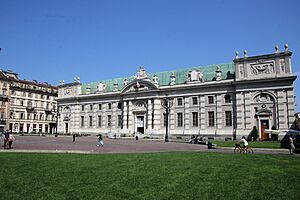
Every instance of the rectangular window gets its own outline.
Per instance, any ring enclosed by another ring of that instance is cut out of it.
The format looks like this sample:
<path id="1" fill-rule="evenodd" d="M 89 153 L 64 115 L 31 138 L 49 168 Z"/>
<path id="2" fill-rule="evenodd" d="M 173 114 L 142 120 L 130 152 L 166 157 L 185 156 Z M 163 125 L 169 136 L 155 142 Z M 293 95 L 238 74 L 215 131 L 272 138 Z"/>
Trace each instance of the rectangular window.
<path id="1" fill-rule="evenodd" d="M 230 111 L 225 111 L 225 116 L 226 126 L 232 126 L 232 112 Z"/>
<path id="2" fill-rule="evenodd" d="M 118 115 L 118 127 L 121 127 L 122 123 L 122 116 L 120 115 Z"/>
<path id="3" fill-rule="evenodd" d="M 100 114 L 98 117 L 98 127 L 101 127 L 102 120 L 102 116 Z"/>
<path id="4" fill-rule="evenodd" d="M 183 99 L 181 98 L 177 98 L 177 104 L 178 106 L 182 106 L 183 104 Z"/>
<path id="5" fill-rule="evenodd" d="M 208 114 L 209 126 L 214 126 L 214 113 L 215 112 L 212 111 L 208 112 Z"/>
<path id="6" fill-rule="evenodd" d="M 193 124 L 192 122 L 193 127 L 197 127 L 198 125 L 198 112 L 192 112 L 192 116 Z"/>
<path id="7" fill-rule="evenodd" d="M 108 121 L 106 122 L 108 123 L 108 127 L 111 127 L 111 115 L 108 115 L 108 119 L 107 117 Z"/>
<path id="8" fill-rule="evenodd" d="M 24 119 L 24 113 L 20 113 L 20 119 Z"/>
<path id="9" fill-rule="evenodd" d="M 0 119 L 2 119 L 2 120 L 6 118 L 5 115 L 5 113 L 3 112 L 1 112 Z"/>
<path id="10" fill-rule="evenodd" d="M 93 125 L 93 117 L 91 116 L 89 116 L 89 126 L 92 127 Z"/>
<path id="11" fill-rule="evenodd" d="M 225 95 L 225 103 L 231 103 L 231 95 Z"/>
<path id="12" fill-rule="evenodd" d="M 183 125 L 183 114 L 181 113 L 177 113 L 177 125 L 178 127 L 182 127 Z"/>
<path id="13" fill-rule="evenodd" d="M 198 103 L 198 98 L 196 97 L 192 97 L 192 103 L 193 105 L 197 105 Z"/>
<path id="14" fill-rule="evenodd" d="M 214 104 L 214 96 L 208 96 L 208 103 L 210 104 Z"/>
<path id="15" fill-rule="evenodd" d="M 102 104 L 100 104 L 98 106 L 100 111 L 101 109 L 102 111 Z"/>
<path id="16" fill-rule="evenodd" d="M 93 108 L 93 105 L 90 105 L 90 109 L 92 112 Z"/>
<path id="17" fill-rule="evenodd" d="M 84 127 L 84 116 L 81 116 L 81 127 Z"/>
<path id="18" fill-rule="evenodd" d="M 81 108 L 82 111 L 84 111 L 84 105 L 82 105 Z"/>
<path id="19" fill-rule="evenodd" d="M 112 104 L 110 103 L 108 103 L 108 109 L 110 110 L 112 108 Z"/>

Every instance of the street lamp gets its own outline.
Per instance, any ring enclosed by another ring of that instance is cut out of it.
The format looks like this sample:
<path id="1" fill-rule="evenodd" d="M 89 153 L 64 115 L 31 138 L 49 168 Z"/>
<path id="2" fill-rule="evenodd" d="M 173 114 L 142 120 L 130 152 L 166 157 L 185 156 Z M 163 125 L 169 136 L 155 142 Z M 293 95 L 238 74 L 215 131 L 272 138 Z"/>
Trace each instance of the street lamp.
<path id="1" fill-rule="evenodd" d="M 170 109 L 173 105 L 173 99 L 169 97 L 168 98 L 168 94 L 166 94 L 166 97 L 162 99 L 162 103 L 161 101 L 162 106 L 165 110 L 166 114 L 165 112 L 166 120 L 166 127 L 165 142 L 168 142 L 168 128 L 169 124 L 168 121 L 169 121 L 168 119 L 170 111 Z"/>
<path id="2" fill-rule="evenodd" d="M 56 111 L 56 122 L 55 133 L 55 137 L 57 137 L 58 133 L 58 125 L 59 111 L 59 107 L 57 104 L 55 108 L 54 106 L 54 111 L 55 110 L 54 113 Z M 56 110 L 55 109 L 56 108 Z"/>

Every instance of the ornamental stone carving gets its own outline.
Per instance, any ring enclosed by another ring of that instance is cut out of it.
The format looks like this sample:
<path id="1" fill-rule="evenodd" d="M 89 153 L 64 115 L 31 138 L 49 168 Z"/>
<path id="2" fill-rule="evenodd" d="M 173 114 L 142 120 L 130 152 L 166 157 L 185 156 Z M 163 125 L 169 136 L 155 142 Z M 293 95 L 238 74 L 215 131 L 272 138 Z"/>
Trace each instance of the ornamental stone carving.
<path id="1" fill-rule="evenodd" d="M 274 100 L 270 95 L 262 93 L 262 94 L 257 95 L 254 99 L 255 102 L 260 103 L 273 103 Z"/>
<path id="2" fill-rule="evenodd" d="M 268 62 L 270 63 L 255 64 L 251 64 L 250 67 L 250 71 L 251 75 L 252 75 L 269 74 L 274 73 L 274 63 L 272 62 Z"/>
<path id="3" fill-rule="evenodd" d="M 136 112 L 146 112 L 146 106 L 145 102 L 141 101 L 137 101 L 139 102 L 135 102 L 133 105 L 133 111 Z"/>

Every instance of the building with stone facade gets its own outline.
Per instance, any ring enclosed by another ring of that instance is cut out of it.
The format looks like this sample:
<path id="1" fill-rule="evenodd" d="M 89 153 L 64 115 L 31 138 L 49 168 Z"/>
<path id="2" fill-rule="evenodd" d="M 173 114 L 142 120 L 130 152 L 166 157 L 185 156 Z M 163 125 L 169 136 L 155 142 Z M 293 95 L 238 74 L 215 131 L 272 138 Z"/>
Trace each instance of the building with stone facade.
<path id="1" fill-rule="evenodd" d="M 18 74 L 13 72 L 9 70 L 5 71 L 3 69 L 0 73 L 0 78 L 1 82 L 0 86 L 1 94 L 1 115 L 2 131 L 5 129 L 9 129 L 11 131 L 17 133 L 54 133 L 56 126 L 56 114 L 57 106 L 56 102 L 57 94 L 57 87 L 49 85 L 48 83 L 42 83 L 35 81 L 23 80 L 19 79 Z M 3 122 L 5 119 L 5 127 Z"/>
<path id="2" fill-rule="evenodd" d="M 59 133 L 79 134 L 95 134 L 102 133 L 111 136 L 133 136 L 138 133 L 140 137 L 146 136 L 157 138 L 163 138 L 166 133 L 166 124 L 168 124 L 168 132 L 169 136 L 200 135 L 214 137 L 228 137 L 235 138 L 248 135 L 255 126 L 258 130 L 260 139 L 268 139 L 269 135 L 265 134 L 265 129 L 274 129 L 281 130 L 288 129 L 294 121 L 294 88 L 293 84 L 296 79 L 292 72 L 291 53 L 285 44 L 285 49 L 282 53 L 277 46 L 275 52 L 267 55 L 249 56 L 244 51 L 244 56 L 240 58 L 237 51 L 235 59 L 231 63 L 198 67 L 186 68 L 163 72 L 153 73 L 147 73 L 145 68 L 141 67 L 134 76 L 81 84 L 77 78 L 73 83 L 61 83 L 58 88 L 58 102 L 59 108 L 58 129 Z M 167 96 L 170 100 L 170 113 L 168 117 L 168 123 L 166 123 L 166 111 L 162 104 Z"/>

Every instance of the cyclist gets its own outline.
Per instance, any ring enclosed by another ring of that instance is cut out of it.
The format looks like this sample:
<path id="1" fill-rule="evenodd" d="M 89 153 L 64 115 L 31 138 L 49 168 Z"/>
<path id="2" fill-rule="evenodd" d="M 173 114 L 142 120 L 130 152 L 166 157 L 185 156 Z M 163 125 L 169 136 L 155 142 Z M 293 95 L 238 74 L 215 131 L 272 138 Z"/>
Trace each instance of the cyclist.
<path id="1" fill-rule="evenodd" d="M 248 147 L 248 143 L 245 138 L 244 135 L 241 140 L 241 144 L 243 145 L 242 148 L 243 146 L 243 151 L 246 152 Z"/>

